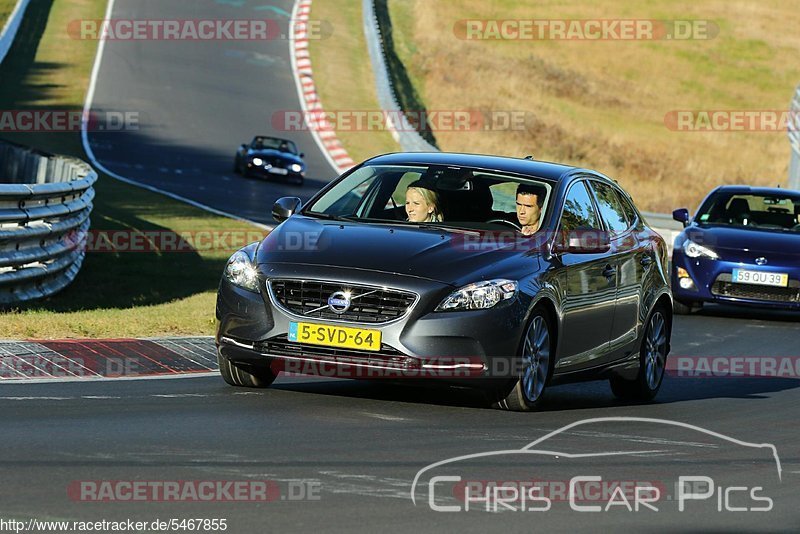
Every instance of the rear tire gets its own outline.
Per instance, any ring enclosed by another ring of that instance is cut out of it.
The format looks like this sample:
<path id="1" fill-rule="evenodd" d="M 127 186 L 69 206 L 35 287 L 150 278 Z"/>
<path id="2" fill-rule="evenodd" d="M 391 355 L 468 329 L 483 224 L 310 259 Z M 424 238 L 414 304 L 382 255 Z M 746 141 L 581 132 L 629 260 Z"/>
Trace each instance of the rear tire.
<path id="1" fill-rule="evenodd" d="M 645 402 L 652 401 L 656 396 L 661 386 L 666 367 L 666 363 L 671 334 L 671 322 L 664 306 L 659 304 L 652 312 L 646 327 L 641 344 L 639 360 L 639 370 L 637 376 L 634 380 L 627 380 L 620 377 L 613 377 L 610 381 L 611 391 L 617 398 Z"/>
<path id="2" fill-rule="evenodd" d="M 227 384 L 238 387 L 265 388 L 270 386 L 277 376 L 269 367 L 255 369 L 248 366 L 245 371 L 244 366 L 236 364 L 218 352 L 217 356 L 220 373 Z"/>
<path id="3" fill-rule="evenodd" d="M 520 353 L 517 361 L 522 365 L 516 379 L 509 385 L 495 392 L 495 399 L 491 406 L 499 409 L 524 412 L 533 411 L 539 408 L 546 388 L 552 375 L 554 364 L 554 341 L 552 325 L 547 313 L 542 308 L 536 308 L 533 313 L 520 344 Z"/>

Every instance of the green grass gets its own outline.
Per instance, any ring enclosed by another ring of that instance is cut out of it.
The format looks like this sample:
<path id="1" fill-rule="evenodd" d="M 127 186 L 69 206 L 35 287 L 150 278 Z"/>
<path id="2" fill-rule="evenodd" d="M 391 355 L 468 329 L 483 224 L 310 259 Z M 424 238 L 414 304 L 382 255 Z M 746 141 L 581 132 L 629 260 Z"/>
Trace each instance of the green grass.
<path id="1" fill-rule="evenodd" d="M 0 32 L 7 21 L 17 2 L 17 0 L 0 0 Z"/>
<path id="2" fill-rule="evenodd" d="M 205 335 L 213 333 L 215 292 L 226 260 L 236 246 L 225 248 L 198 247 L 182 252 L 89 252 L 74 283 L 55 296 L 0 314 L 0 338 L 129 337 L 165 335 Z M 72 40 L 66 34 L 64 21 L 82 18 L 99 19 L 104 16 L 105 0 L 60 0 L 53 2 L 43 0 L 31 3 L 21 32 L 22 37 L 0 68 L 0 109 L 82 109 L 97 42 Z M 101 175 L 97 183 L 92 222 L 92 231 L 192 232 L 205 231 L 232 232 L 236 239 L 252 241 L 263 233 L 252 225 L 213 215 L 193 207 Z M 84 158 L 79 133 L 5 133 L 3 138 L 57 153 Z"/>

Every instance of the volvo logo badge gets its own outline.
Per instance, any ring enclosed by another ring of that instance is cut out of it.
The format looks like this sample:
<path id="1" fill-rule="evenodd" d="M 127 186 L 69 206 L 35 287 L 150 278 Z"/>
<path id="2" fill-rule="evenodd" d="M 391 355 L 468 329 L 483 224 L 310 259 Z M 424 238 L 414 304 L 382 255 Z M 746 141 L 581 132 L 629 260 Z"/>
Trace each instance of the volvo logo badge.
<path id="1" fill-rule="evenodd" d="M 338 291 L 329 296 L 327 303 L 330 310 L 337 314 L 342 314 L 349 310 L 351 304 L 351 300 L 348 292 Z"/>
<path id="2" fill-rule="evenodd" d="M 760 266 L 767 264 L 767 259 L 764 257 L 760 257 L 755 259 L 755 263 Z"/>

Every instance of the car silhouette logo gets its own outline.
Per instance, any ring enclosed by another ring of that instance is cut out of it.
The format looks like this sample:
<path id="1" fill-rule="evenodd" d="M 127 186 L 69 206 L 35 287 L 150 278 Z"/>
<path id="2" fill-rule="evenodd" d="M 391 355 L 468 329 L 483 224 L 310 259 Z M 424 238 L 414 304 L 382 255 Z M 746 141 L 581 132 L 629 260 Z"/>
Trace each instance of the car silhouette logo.
<path id="1" fill-rule="evenodd" d="M 755 259 L 755 263 L 760 266 L 767 264 L 767 259 L 764 257 L 760 257 Z"/>
<path id="2" fill-rule="evenodd" d="M 330 310 L 337 314 L 342 314 L 348 311 L 351 305 L 351 301 L 349 293 L 342 291 L 337 291 L 329 297 L 327 302 Z"/>

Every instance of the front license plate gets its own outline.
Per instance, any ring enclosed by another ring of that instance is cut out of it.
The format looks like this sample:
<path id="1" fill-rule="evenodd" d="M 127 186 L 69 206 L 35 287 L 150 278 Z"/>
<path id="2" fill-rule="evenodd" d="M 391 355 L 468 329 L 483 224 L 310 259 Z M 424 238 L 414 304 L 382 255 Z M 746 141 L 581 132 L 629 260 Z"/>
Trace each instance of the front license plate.
<path id="1" fill-rule="evenodd" d="M 732 282 L 739 283 L 761 285 L 781 287 L 788 287 L 788 274 L 784 273 L 778 273 L 755 271 L 740 269 L 734 269 L 732 275 Z"/>
<path id="2" fill-rule="evenodd" d="M 288 341 L 341 348 L 377 351 L 381 346 L 381 334 L 380 330 L 374 330 L 308 323 L 291 322 L 288 337 Z"/>
<path id="3" fill-rule="evenodd" d="M 287 175 L 288 174 L 288 170 L 283 168 L 272 167 L 268 169 L 268 172 L 275 174 L 283 175 Z"/>

